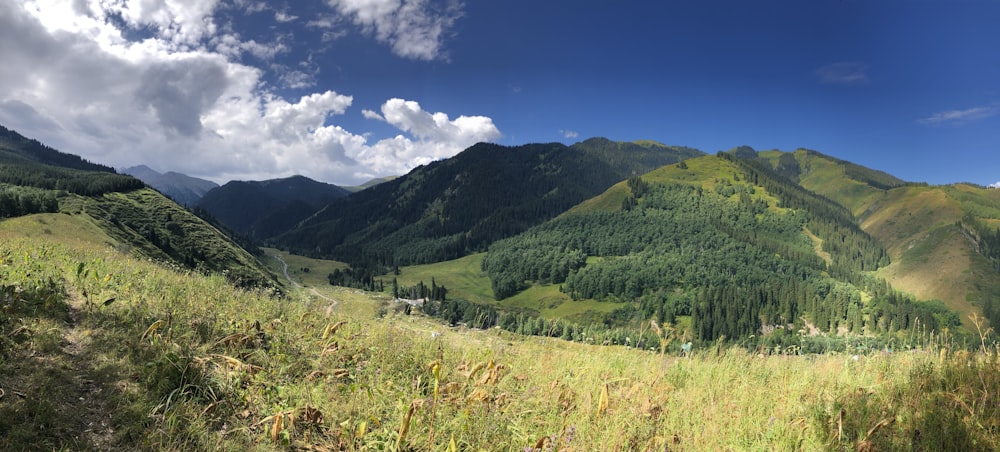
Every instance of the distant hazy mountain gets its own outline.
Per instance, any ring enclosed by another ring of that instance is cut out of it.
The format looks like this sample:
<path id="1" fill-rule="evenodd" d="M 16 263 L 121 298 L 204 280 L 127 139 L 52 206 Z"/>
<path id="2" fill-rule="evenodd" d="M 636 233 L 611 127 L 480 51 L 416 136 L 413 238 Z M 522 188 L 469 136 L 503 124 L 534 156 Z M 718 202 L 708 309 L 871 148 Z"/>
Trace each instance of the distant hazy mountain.
<path id="1" fill-rule="evenodd" d="M 532 226 L 556 216 L 575 204 L 600 193 L 615 183 L 633 174 L 641 174 L 658 167 L 703 154 L 695 149 L 667 146 L 652 142 L 625 143 L 596 138 L 569 146 L 560 143 L 534 144 L 512 147 L 483 143 L 472 146 L 454 157 L 419 167 L 405 175 L 336 201 L 311 217 L 294 230 L 276 239 L 281 244 L 302 253 L 317 254 L 351 262 L 376 260 L 401 264 L 442 261 L 485 249 L 493 241 L 519 233 Z"/>
<path id="2" fill-rule="evenodd" d="M 347 190 L 336 185 L 319 182 L 303 176 L 293 176 L 288 178 L 259 181 L 231 181 L 206 193 L 197 204 L 217 219 L 235 231 L 257 239 L 265 239 L 286 231 L 328 204 L 349 194 Z"/>
<path id="3" fill-rule="evenodd" d="M 195 205 L 203 195 L 219 185 L 217 183 L 175 172 L 160 173 L 144 165 L 121 169 L 122 173 L 131 175 L 137 178 L 183 205 L 191 207 Z"/>

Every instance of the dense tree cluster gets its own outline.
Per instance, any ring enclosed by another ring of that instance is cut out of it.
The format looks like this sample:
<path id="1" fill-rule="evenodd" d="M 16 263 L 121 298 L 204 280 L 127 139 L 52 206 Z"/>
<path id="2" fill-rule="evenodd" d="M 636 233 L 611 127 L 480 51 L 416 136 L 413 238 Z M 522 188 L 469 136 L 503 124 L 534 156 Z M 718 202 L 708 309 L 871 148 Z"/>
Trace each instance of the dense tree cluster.
<path id="1" fill-rule="evenodd" d="M 38 213 L 53 213 L 58 211 L 59 207 L 56 193 L 51 191 L 35 190 L 19 187 L 7 187 L 0 185 L 0 218 L 7 218 Z"/>
<path id="2" fill-rule="evenodd" d="M 107 193 L 134 190 L 145 186 L 141 181 L 130 176 L 117 174 L 113 168 L 90 162 L 75 155 L 63 153 L 42 144 L 35 140 L 26 138 L 11 130 L 0 126 L 0 183 L 58 191 L 65 191 L 86 196 L 92 196 Z"/>
<path id="3" fill-rule="evenodd" d="M 49 190 L 64 190 L 69 192 L 86 196 L 94 196 L 112 192 L 123 192 L 141 188 L 145 186 L 140 180 L 130 176 L 104 172 L 97 172 L 63 168 L 31 163 L 12 164 L 8 163 L 0 163 L 0 183 L 33 187 Z"/>
<path id="4" fill-rule="evenodd" d="M 416 285 L 409 287 L 399 286 L 396 278 L 393 278 L 392 285 L 392 294 L 394 298 L 402 298 L 414 300 L 445 301 L 448 292 L 445 286 L 437 284 L 434 278 L 431 279 L 431 285 L 427 286 L 423 281 L 419 281 Z"/>
<path id="5" fill-rule="evenodd" d="M 367 268 L 347 268 L 343 269 L 336 269 L 327 276 L 330 285 L 356 288 L 369 291 L 382 291 L 384 288 L 384 283 L 374 278 L 374 274 Z"/>
<path id="6" fill-rule="evenodd" d="M 695 337 L 705 340 L 745 337 L 759 333 L 764 326 L 801 325 L 804 318 L 822 332 L 889 332 L 921 325 L 930 329 L 957 324 L 957 319 L 940 310 L 902 296 L 883 283 L 870 281 L 865 273 L 887 263 L 887 254 L 873 239 L 857 227 L 851 214 L 839 205 L 802 189 L 769 169 L 726 155 L 722 158 L 740 170 L 735 178 L 716 178 L 709 187 L 652 182 L 637 178 L 628 179 L 629 192 L 620 212 L 594 211 L 565 215 L 512 238 L 496 242 L 483 261 L 483 270 L 491 277 L 495 294 L 499 300 L 519 292 L 530 282 L 558 283 L 573 298 L 633 302 L 639 318 L 670 322 L 682 315 L 691 315 Z M 804 228 L 821 237 L 833 260 L 830 266 L 816 254 Z M 860 288 L 875 296 L 863 304 Z M 778 205 L 769 204 L 776 197 Z"/>
<path id="7" fill-rule="evenodd" d="M 803 150 L 809 155 L 818 156 L 832 161 L 841 166 L 844 170 L 844 174 L 849 178 L 863 183 L 877 189 L 885 190 L 909 184 L 907 182 L 882 171 L 872 169 L 847 161 L 828 156 L 812 150 Z"/>
<path id="8" fill-rule="evenodd" d="M 719 157 L 730 161 L 739 166 L 749 182 L 761 186 L 769 193 L 779 199 L 781 207 L 804 210 L 810 213 L 807 226 L 814 234 L 824 238 L 823 249 L 831 254 L 834 260 L 831 271 L 839 275 L 846 275 L 853 272 L 872 271 L 889 264 L 889 257 L 883 248 L 857 225 L 853 216 L 846 208 L 826 198 L 807 191 L 776 173 L 768 166 L 755 159 L 739 159 L 728 153 L 718 153 Z"/>

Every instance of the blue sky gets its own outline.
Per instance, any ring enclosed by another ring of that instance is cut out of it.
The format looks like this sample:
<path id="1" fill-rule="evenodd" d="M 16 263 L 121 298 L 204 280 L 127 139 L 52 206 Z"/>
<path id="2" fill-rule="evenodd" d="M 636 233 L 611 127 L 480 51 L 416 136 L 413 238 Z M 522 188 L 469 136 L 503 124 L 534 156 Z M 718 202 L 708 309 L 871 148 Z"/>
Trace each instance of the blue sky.
<path id="1" fill-rule="evenodd" d="M 271 178 L 299 174 L 338 184 L 354 184 L 376 176 L 403 173 L 418 164 L 450 156 L 479 140 L 514 144 L 557 141 L 571 143 L 597 135 L 619 140 L 649 139 L 713 152 L 746 144 L 758 149 L 813 149 L 915 181 L 996 183 L 1000 174 L 1000 1 L 891 1 L 887 0 L 598 2 L 594 1 L 532 1 L 348 0 L 261 2 L 248 0 L 78 1 L 33 0 L 0 7 L 0 56 L 10 63 L 0 72 L 0 123 L 61 149 L 119 167 L 143 163 L 161 171 L 174 170 L 215 180 Z"/>

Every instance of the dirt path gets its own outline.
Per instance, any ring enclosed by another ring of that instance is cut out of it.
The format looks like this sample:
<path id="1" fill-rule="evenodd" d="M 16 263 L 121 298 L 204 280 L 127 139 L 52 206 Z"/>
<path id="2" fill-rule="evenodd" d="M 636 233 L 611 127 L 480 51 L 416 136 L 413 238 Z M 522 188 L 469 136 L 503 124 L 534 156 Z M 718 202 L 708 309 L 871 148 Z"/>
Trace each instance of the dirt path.
<path id="1" fill-rule="evenodd" d="M 97 450 L 108 450 L 112 448 L 115 431 L 112 422 L 112 408 L 109 397 L 114 390 L 106 375 L 100 375 L 93 366 L 96 361 L 90 350 L 91 332 L 84 325 L 84 301 L 74 295 L 70 303 L 68 328 L 64 331 L 62 351 L 66 355 L 70 370 L 70 395 L 76 394 L 75 399 L 69 398 L 66 402 L 82 428 L 80 435 L 84 442 L 91 445 Z"/>
<path id="2" fill-rule="evenodd" d="M 28 319 L 21 327 L 7 334 L 17 346 L 7 351 L 0 380 L 0 450 L 112 450 L 116 448 L 113 416 L 118 406 L 118 384 L 123 373 L 111 366 L 101 367 L 94 346 L 95 336 L 101 336 L 89 328 L 83 300 L 73 295 L 65 305 L 52 305 L 37 317 Z"/>
<path id="3" fill-rule="evenodd" d="M 282 272 L 284 276 L 294 288 L 306 289 L 307 288 L 292 279 L 288 272 L 288 264 L 277 254 L 271 254 L 272 257 L 279 261 L 282 265 Z M 332 303 L 331 307 L 339 303 L 337 300 L 322 294 L 315 288 L 308 288 L 309 292 L 316 296 Z"/>

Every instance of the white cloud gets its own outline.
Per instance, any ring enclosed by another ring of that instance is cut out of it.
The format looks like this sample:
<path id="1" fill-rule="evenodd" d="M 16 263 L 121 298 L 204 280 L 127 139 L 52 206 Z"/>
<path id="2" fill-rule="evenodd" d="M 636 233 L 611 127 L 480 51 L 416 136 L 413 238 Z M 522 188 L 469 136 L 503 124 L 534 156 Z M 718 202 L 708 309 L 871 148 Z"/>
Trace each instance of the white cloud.
<path id="1" fill-rule="evenodd" d="M 425 112 L 416 101 L 388 99 L 379 113 L 363 109 L 364 117 L 379 119 L 400 129 L 397 136 L 373 142 L 366 132 L 354 133 L 335 123 L 352 107 L 353 96 L 324 88 L 291 100 L 281 97 L 264 82 L 265 69 L 239 62 L 240 54 L 247 52 L 268 58 L 260 43 L 241 40 L 237 33 L 219 31 L 212 16 L 218 2 L 205 0 L 109 1 L 95 0 L 72 2 L 38 0 L 24 3 L 0 2 L 0 53 L 4 58 L 0 73 L 0 123 L 52 146 L 116 168 L 142 164 L 224 182 L 233 179 L 265 179 L 298 174 L 340 184 L 355 184 L 377 176 L 404 173 L 417 165 L 452 156 L 473 143 L 498 139 L 500 132 L 489 117 L 463 115 L 451 120 L 447 114 Z M 307 66 L 299 70 L 269 63 L 268 68 L 279 73 L 283 84 L 301 89 L 315 85 L 315 72 Z M 118 14 L 131 26 L 153 30 L 152 36 L 129 40 L 134 31 L 119 30 Z M 402 2 L 394 11 L 406 11 Z"/>
<path id="2" fill-rule="evenodd" d="M 995 183 L 988 186 L 988 187 L 993 188 L 1000 188 L 1000 181 L 999 181 Z"/>
<path id="3" fill-rule="evenodd" d="M 1000 109 L 996 106 L 980 106 L 961 110 L 950 110 L 935 113 L 928 117 L 917 120 L 918 123 L 928 125 L 959 124 L 975 120 L 983 119 L 1000 114 Z"/>
<path id="4" fill-rule="evenodd" d="M 570 130 L 559 130 L 559 133 L 565 138 L 570 139 L 574 139 L 578 138 L 579 134 L 578 132 Z"/>
<path id="5" fill-rule="evenodd" d="M 367 109 L 363 109 L 362 114 L 365 118 L 369 119 L 373 119 L 382 121 L 386 121 L 385 120 L 379 113 L 372 110 Z"/>
<path id="6" fill-rule="evenodd" d="M 478 142 L 491 141 L 500 138 L 501 134 L 490 118 L 482 116 L 460 116 L 452 121 L 447 114 L 441 112 L 431 113 L 424 111 L 417 102 L 394 98 L 385 102 L 381 108 L 381 115 L 372 111 L 362 112 L 368 119 L 380 119 L 417 138 L 415 142 L 400 135 L 392 139 L 382 140 L 372 146 L 370 152 L 363 152 L 359 157 L 364 162 L 391 174 L 400 174 L 405 165 L 421 165 L 436 160 L 450 157 Z"/>
<path id="7" fill-rule="evenodd" d="M 275 20 L 281 23 L 285 23 L 294 21 L 298 19 L 298 16 L 291 15 L 285 12 L 281 11 L 277 11 L 275 14 Z"/>
<path id="8" fill-rule="evenodd" d="M 374 35 L 377 40 L 390 45 L 394 53 L 402 57 L 423 60 L 446 59 L 443 47 L 443 42 L 455 22 L 462 14 L 462 5 L 454 0 L 447 0 L 440 5 L 429 0 L 327 0 L 328 4 L 341 14 L 349 17 L 367 33 Z"/>
<path id="9" fill-rule="evenodd" d="M 870 82 L 867 72 L 867 65 L 860 62 L 838 62 L 821 67 L 814 72 L 821 82 L 827 84 L 850 85 L 863 85 Z"/>

